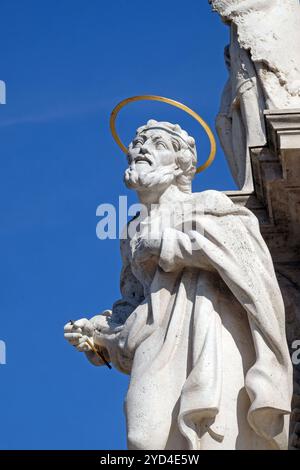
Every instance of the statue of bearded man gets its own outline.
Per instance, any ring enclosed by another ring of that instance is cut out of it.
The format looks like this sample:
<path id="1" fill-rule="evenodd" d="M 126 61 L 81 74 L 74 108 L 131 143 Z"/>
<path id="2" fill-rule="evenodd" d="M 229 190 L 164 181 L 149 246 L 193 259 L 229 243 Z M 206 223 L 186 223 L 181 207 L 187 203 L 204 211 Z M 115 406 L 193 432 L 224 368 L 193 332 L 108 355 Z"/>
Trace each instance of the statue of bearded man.
<path id="1" fill-rule="evenodd" d="M 89 341 L 119 370 L 130 375 L 130 383 L 125 403 L 128 449 L 286 449 L 292 385 L 292 373 L 285 335 L 284 307 L 269 252 L 260 234 L 258 221 L 248 209 L 235 206 L 227 196 L 216 191 L 192 193 L 191 183 L 196 171 L 196 151 L 194 139 L 177 125 L 152 120 L 139 129 L 128 150 L 128 168 L 125 172 L 125 184 L 136 191 L 145 209 L 127 225 L 127 235 L 120 241 L 123 266 L 121 276 L 121 299 L 114 303 L 112 311 L 107 310 L 89 320 L 83 319 L 65 325 L 65 337 L 95 365 L 102 365 L 103 361 L 91 349 Z"/>

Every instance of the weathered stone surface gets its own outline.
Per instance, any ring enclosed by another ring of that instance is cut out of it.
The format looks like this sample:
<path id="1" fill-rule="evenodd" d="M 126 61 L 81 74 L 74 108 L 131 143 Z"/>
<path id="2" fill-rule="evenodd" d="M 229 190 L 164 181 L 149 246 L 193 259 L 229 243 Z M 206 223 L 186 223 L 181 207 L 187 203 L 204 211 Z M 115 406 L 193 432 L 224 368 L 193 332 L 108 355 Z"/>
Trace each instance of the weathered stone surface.
<path id="1" fill-rule="evenodd" d="M 224 22 L 230 26 L 230 44 L 225 49 L 225 60 L 229 73 L 229 77 L 222 96 L 220 110 L 216 120 L 217 131 L 237 186 L 245 191 L 253 190 L 252 182 L 250 156 L 249 151 L 250 147 L 265 145 L 267 140 L 265 122 L 263 114 L 265 109 L 291 109 L 300 107 L 300 56 L 299 52 L 300 42 L 300 8 L 298 0 L 209 0 L 214 10 L 218 12 Z M 288 142 L 292 142 L 292 135 L 287 131 Z M 279 139 L 285 139 L 284 131 Z"/>
<path id="2" fill-rule="evenodd" d="M 227 193 L 236 204 L 243 205 L 253 211 L 260 221 L 261 232 L 271 252 L 276 273 L 283 296 L 286 312 L 286 330 L 291 356 L 295 350 L 293 346 L 294 341 L 300 340 L 300 109 L 296 110 L 286 110 L 266 111 L 265 116 L 267 135 L 267 145 L 263 147 L 251 148 L 250 150 L 255 191 L 253 193 L 235 192 Z M 291 431 L 290 448 L 300 448 L 299 428 L 300 424 L 300 364 L 294 364 L 294 381 L 293 410 L 291 418 Z"/>
<path id="3" fill-rule="evenodd" d="M 129 449 L 189 449 L 198 450 L 237 449 L 286 449 L 288 438 L 288 426 L 292 388 L 292 369 L 286 340 L 283 302 L 269 251 L 260 233 L 257 218 L 243 205 L 246 195 L 233 194 L 237 204 L 218 191 L 191 192 L 191 182 L 196 170 L 195 140 L 177 125 L 151 120 L 139 129 L 128 150 L 128 168 L 125 173 L 125 181 L 128 187 L 136 190 L 143 207 L 140 216 L 127 224 L 128 236 L 120 241 L 123 266 L 121 276 L 121 299 L 113 304 L 112 310 L 92 318 L 69 323 L 65 326 L 65 337 L 95 365 L 104 365 L 90 345 L 103 353 L 117 369 L 131 375 L 125 406 Z M 269 224 L 263 203 L 248 195 L 247 203 Z"/>

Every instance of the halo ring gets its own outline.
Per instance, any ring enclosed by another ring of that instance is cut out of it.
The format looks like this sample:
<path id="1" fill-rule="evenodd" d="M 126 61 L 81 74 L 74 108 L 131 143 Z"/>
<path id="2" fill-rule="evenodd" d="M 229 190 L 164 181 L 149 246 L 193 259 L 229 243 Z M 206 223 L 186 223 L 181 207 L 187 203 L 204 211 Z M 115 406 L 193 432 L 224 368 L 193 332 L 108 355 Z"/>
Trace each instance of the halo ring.
<path id="1" fill-rule="evenodd" d="M 203 171 L 211 165 L 215 157 L 216 151 L 216 142 L 213 133 L 207 123 L 193 110 L 182 103 L 169 98 L 153 95 L 140 95 L 127 98 L 118 103 L 111 113 L 110 120 L 110 129 L 113 137 L 116 142 L 119 146 L 123 152 L 127 154 L 128 150 L 121 140 L 116 130 L 116 119 L 118 114 L 123 107 L 130 103 L 143 100 L 156 101 L 163 102 L 169 104 L 182 110 L 193 117 L 202 127 L 205 131 L 208 137 L 210 144 L 210 152 L 208 157 L 204 164 L 197 167 L 196 174 L 197 174 Z"/>

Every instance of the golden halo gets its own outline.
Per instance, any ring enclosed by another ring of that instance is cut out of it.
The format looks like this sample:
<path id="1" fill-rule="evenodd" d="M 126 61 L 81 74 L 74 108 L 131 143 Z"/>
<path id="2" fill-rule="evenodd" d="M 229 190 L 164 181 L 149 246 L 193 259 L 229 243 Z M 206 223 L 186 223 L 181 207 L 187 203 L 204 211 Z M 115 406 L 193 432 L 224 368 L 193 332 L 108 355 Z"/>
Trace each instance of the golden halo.
<path id="1" fill-rule="evenodd" d="M 197 168 L 196 173 L 200 173 L 210 166 L 213 161 L 215 157 L 216 151 L 216 142 L 213 133 L 207 123 L 194 111 L 185 105 L 179 102 L 172 99 L 160 96 L 152 95 L 141 95 L 124 99 L 114 108 L 111 114 L 110 119 L 110 127 L 113 137 L 123 152 L 127 154 L 128 150 L 126 146 L 122 142 L 117 133 L 115 124 L 117 116 L 120 110 L 129 103 L 142 100 L 147 100 L 164 102 L 180 109 L 184 111 L 191 116 L 202 126 L 206 133 L 209 139 L 210 143 L 210 152 L 208 157 L 204 164 L 203 164 Z"/>

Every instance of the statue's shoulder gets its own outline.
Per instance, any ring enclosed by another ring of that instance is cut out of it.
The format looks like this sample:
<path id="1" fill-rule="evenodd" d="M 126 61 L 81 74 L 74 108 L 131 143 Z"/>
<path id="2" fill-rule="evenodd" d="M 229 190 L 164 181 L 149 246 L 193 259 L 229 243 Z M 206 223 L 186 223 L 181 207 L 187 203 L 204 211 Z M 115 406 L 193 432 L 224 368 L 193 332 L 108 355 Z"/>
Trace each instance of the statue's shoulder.
<path id="1" fill-rule="evenodd" d="M 193 200 L 195 204 L 204 210 L 204 212 L 214 213 L 217 214 L 231 212 L 235 207 L 234 203 L 230 199 L 227 195 L 219 191 L 213 190 L 208 190 L 201 192 L 197 193 L 193 193 Z"/>

